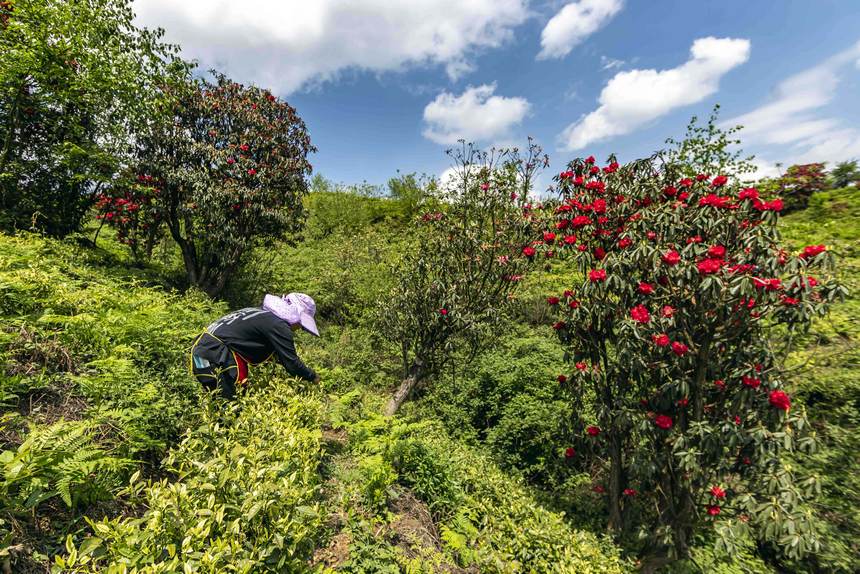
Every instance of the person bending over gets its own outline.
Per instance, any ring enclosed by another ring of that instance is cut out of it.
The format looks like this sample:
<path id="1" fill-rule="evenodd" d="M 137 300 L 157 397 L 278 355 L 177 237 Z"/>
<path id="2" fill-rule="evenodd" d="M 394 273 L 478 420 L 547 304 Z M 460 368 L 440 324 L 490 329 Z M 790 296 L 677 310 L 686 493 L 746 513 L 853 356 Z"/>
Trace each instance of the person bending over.
<path id="1" fill-rule="evenodd" d="M 231 399 L 235 396 L 237 384 L 243 384 L 247 377 L 248 365 L 263 363 L 274 356 L 290 375 L 318 383 L 320 377 L 299 359 L 294 344 L 294 332 L 303 329 L 315 336 L 320 336 L 315 321 L 315 301 L 304 293 L 291 293 L 284 296 L 266 295 L 262 306 L 240 309 L 222 317 L 210 324 L 194 343 L 191 352 L 191 370 L 196 379 L 208 390 L 218 389 L 224 398 Z"/>

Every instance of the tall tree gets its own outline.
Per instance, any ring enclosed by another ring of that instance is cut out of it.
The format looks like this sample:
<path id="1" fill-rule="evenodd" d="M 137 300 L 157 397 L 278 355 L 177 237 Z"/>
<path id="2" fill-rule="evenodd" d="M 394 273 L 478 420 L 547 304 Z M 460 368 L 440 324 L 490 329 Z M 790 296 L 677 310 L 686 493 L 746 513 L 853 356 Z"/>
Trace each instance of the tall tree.
<path id="1" fill-rule="evenodd" d="M 214 73 L 214 81 L 192 80 L 172 85 L 165 101 L 169 108 L 163 120 L 153 122 L 137 139 L 137 176 L 133 183 L 99 197 L 100 216 L 119 228 L 121 238 L 135 250 L 163 224 L 180 249 L 189 281 L 211 296 L 218 296 L 251 247 L 268 245 L 299 230 L 304 218 L 302 199 L 308 192 L 308 178 L 312 169 L 307 155 L 315 151 L 303 122 L 294 108 L 263 89 L 237 84 L 223 75 Z"/>
<path id="2" fill-rule="evenodd" d="M 35 227 L 57 236 L 77 230 L 98 189 L 107 188 L 126 157 L 132 133 L 156 111 L 157 87 L 175 73 L 183 73 L 187 66 L 177 58 L 175 48 L 160 42 L 161 31 L 151 31 L 134 27 L 130 0 L 17 0 L 0 3 L 0 127 L 0 225 L 8 229 Z"/>

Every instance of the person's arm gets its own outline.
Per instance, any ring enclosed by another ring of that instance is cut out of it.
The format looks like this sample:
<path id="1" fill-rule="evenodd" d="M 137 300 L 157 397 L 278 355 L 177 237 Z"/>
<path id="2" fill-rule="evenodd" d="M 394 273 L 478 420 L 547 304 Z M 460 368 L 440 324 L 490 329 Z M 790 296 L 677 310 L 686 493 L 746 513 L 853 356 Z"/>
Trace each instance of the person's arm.
<path id="1" fill-rule="evenodd" d="M 293 336 L 288 324 L 284 321 L 279 320 L 268 332 L 269 339 L 274 349 L 279 361 L 289 374 L 302 378 L 309 381 L 316 381 L 317 377 L 316 373 L 302 362 L 298 356 L 294 345 Z"/>

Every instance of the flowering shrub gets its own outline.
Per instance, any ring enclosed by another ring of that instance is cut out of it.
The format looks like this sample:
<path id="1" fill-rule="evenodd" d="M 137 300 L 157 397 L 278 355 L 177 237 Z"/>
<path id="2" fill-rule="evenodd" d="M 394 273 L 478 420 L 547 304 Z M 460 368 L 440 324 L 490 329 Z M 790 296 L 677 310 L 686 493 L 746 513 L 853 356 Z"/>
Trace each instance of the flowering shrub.
<path id="1" fill-rule="evenodd" d="M 537 233 L 533 207 L 527 197 L 535 171 L 547 164 L 538 147 L 530 145 L 527 157 L 520 157 L 516 150 L 486 153 L 467 147 L 453 155 L 457 167 L 455 177 L 439 192 L 438 210 L 418 217 L 415 249 L 407 253 L 395 273 L 400 278 L 394 290 L 380 302 L 380 330 L 400 348 L 403 362 L 404 380 L 386 408 L 387 414 L 394 414 L 416 386 L 449 360 L 457 342 L 475 353 L 487 339 L 490 327 L 515 291 L 524 271 L 535 256 L 538 246 L 546 246 L 546 237 Z M 551 250 L 544 250 L 542 255 L 551 256 Z"/>
<path id="2" fill-rule="evenodd" d="M 565 383 L 576 413 L 595 413 L 575 422 L 571 434 L 583 442 L 572 446 L 607 498 L 609 526 L 621 533 L 637 527 L 650 542 L 646 569 L 653 569 L 671 558 L 688 557 L 692 538 L 701 528 L 715 528 L 721 549 L 729 550 L 748 528 L 793 556 L 816 550 L 818 543 L 797 507 L 812 485 L 797 485 L 782 455 L 811 449 L 814 441 L 802 434 L 806 427 L 803 410 L 793 408 L 780 371 L 784 350 L 773 348 L 773 333 L 799 334 L 845 292 L 832 277 L 833 255 L 822 245 L 790 253 L 780 245 L 777 223 L 782 204 L 779 199 L 763 200 L 755 189 L 742 186 L 731 172 L 690 174 L 685 154 L 712 158 L 713 166 L 730 166 L 724 137 L 706 137 L 695 142 L 685 141 L 676 152 L 620 166 L 611 157 L 607 166 L 599 168 L 592 158 L 574 160 L 555 178 L 559 199 L 544 210 L 546 227 L 575 235 L 575 240 L 537 247 L 575 260 L 582 274 L 560 298 L 554 326 L 573 368 Z"/>
<path id="3" fill-rule="evenodd" d="M 791 165 L 783 176 L 762 182 L 762 189 L 770 192 L 777 193 L 785 199 L 785 212 L 806 208 L 809 203 L 809 199 L 813 194 L 829 189 L 828 175 L 825 171 L 825 163 L 813 163 L 809 164 Z"/>
<path id="4" fill-rule="evenodd" d="M 138 255 L 148 253 L 154 240 L 165 227 L 180 248 L 189 281 L 213 296 L 219 294 L 252 246 L 263 245 L 299 230 L 303 221 L 302 199 L 308 192 L 307 177 L 312 170 L 306 156 L 314 151 L 304 123 L 291 106 L 262 89 L 242 86 L 217 73 L 214 82 L 202 81 L 174 87 L 168 95 L 170 111 L 168 120 L 154 125 L 150 131 L 138 139 L 136 181 L 98 197 L 99 216 L 118 229 L 120 238 Z"/>

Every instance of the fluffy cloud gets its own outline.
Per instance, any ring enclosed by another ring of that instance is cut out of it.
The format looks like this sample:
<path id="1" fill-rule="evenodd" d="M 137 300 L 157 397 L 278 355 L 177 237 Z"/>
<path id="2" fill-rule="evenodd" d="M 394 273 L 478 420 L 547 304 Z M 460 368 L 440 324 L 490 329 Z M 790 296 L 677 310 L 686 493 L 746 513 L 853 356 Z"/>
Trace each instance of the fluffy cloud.
<path id="1" fill-rule="evenodd" d="M 814 161 L 842 161 L 860 156 L 860 131 L 846 126 L 844 122 L 832 117 L 822 117 L 818 114 L 836 95 L 841 76 L 860 55 L 860 41 L 852 47 L 829 58 L 820 64 L 789 77 L 778 84 L 771 101 L 749 112 L 726 121 L 725 125 L 743 125 L 742 138 L 747 143 L 778 146 L 790 146 L 787 157 L 783 156 L 787 164 Z"/>
<path id="2" fill-rule="evenodd" d="M 510 129 L 521 122 L 529 112 L 530 104 L 526 99 L 517 97 L 507 97 L 494 95 L 496 84 L 490 84 L 467 88 L 460 96 L 445 92 L 441 93 L 425 107 L 423 115 L 426 126 L 423 135 L 436 143 L 450 145 L 462 139 L 472 142 L 490 141 L 507 136 Z"/>
<path id="3" fill-rule="evenodd" d="M 167 39 L 180 44 L 186 57 L 199 59 L 203 67 L 216 67 L 239 79 L 268 85 L 287 93 L 308 85 L 330 80 L 347 70 L 388 71 L 426 64 L 442 65 L 453 79 L 472 70 L 469 57 L 475 50 L 497 47 L 512 38 L 512 30 L 529 18 L 527 0 L 410 0 L 406 2 L 390 2 L 382 0 L 248 0 L 241 2 L 224 0 L 135 0 L 139 23 L 152 27 L 159 26 L 167 29 Z"/>
<path id="4" fill-rule="evenodd" d="M 542 49 L 537 59 L 560 58 L 568 54 L 574 47 L 603 26 L 616 14 L 620 11 L 623 5 L 623 0 L 580 0 L 566 5 L 554 16 L 550 19 L 542 31 L 541 40 Z"/>
<path id="5" fill-rule="evenodd" d="M 708 37 L 695 40 L 690 51 L 690 59 L 680 66 L 666 70 L 643 69 L 618 72 L 604 87 L 599 98 L 599 107 L 567 127 L 559 137 L 560 145 L 567 151 L 578 150 L 594 142 L 629 133 L 641 126 L 668 113 L 676 108 L 699 102 L 717 91 L 720 78 L 730 70 L 748 60 L 750 49 L 750 42 L 744 39 L 718 38 Z"/>

